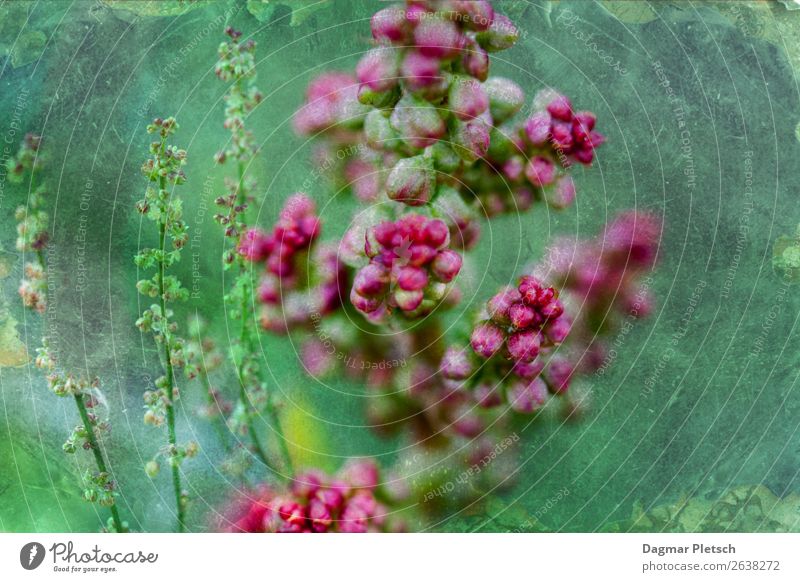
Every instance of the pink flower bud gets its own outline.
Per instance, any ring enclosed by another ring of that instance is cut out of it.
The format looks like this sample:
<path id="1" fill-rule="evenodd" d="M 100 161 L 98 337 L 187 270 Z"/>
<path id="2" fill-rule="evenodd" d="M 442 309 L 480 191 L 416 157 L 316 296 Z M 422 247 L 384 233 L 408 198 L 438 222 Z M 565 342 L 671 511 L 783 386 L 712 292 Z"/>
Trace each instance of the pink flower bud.
<path id="1" fill-rule="evenodd" d="M 407 266 L 400 269 L 397 276 L 397 283 L 400 288 L 406 291 L 416 291 L 424 289 L 428 283 L 428 276 L 425 270 L 419 267 Z"/>
<path id="2" fill-rule="evenodd" d="M 407 258 L 409 264 L 416 267 L 420 267 L 428 264 L 434 259 L 437 253 L 436 249 L 424 244 L 413 243 L 409 248 L 409 255 Z"/>
<path id="3" fill-rule="evenodd" d="M 544 328 L 544 332 L 548 340 L 552 343 L 557 345 L 563 342 L 569 334 L 571 330 L 571 324 L 568 318 L 563 316 L 555 320 L 548 323 Z"/>
<path id="4" fill-rule="evenodd" d="M 502 166 L 502 171 L 508 180 L 515 182 L 519 181 L 523 176 L 526 165 L 523 156 L 511 156 Z"/>
<path id="5" fill-rule="evenodd" d="M 573 367 L 571 363 L 564 358 L 559 357 L 553 359 L 549 364 L 546 373 L 550 388 L 556 394 L 563 394 L 568 390 L 573 372 Z"/>
<path id="6" fill-rule="evenodd" d="M 423 0 L 412 0 L 407 2 L 408 6 L 405 11 L 405 16 L 407 21 L 412 27 L 416 27 L 420 21 L 431 16 L 432 7 L 428 5 L 428 3 Z"/>
<path id="7" fill-rule="evenodd" d="M 403 311 L 413 311 L 419 307 L 423 300 L 424 294 L 422 290 L 406 291 L 399 289 L 394 292 L 393 296 L 395 304 Z"/>
<path id="8" fill-rule="evenodd" d="M 399 73 L 399 54 L 396 49 L 389 47 L 377 47 L 367 52 L 361 59 L 356 67 L 356 73 L 359 81 L 374 91 L 381 92 L 390 90 L 397 85 Z"/>
<path id="9" fill-rule="evenodd" d="M 434 86 L 436 86 L 445 81 L 441 71 L 441 62 L 437 59 L 426 56 L 414 50 L 408 50 L 401 65 L 401 74 L 405 84 L 412 91 L 419 91 Z"/>
<path id="10" fill-rule="evenodd" d="M 379 11 L 372 16 L 371 23 L 372 37 L 379 42 L 400 42 L 406 39 L 409 29 L 406 17 L 405 9 L 401 6 L 390 6 Z"/>
<path id="11" fill-rule="evenodd" d="M 524 104 L 525 98 L 524 92 L 520 86 L 509 79 L 498 77 L 492 77 L 485 82 L 483 86 L 488 96 L 490 111 L 494 124 L 499 124 L 510 118 L 520 110 Z"/>
<path id="12" fill-rule="evenodd" d="M 240 241 L 238 251 L 247 261 L 258 262 L 265 260 L 270 250 L 270 242 L 264 232 L 257 228 L 253 228 L 248 230 L 244 235 Z"/>
<path id="13" fill-rule="evenodd" d="M 464 121 L 476 118 L 488 109 L 489 103 L 489 99 L 481 84 L 476 80 L 472 78 L 464 76 L 455 76 L 451 82 L 448 99 L 448 106 L 455 116 Z"/>
<path id="14" fill-rule="evenodd" d="M 532 324 L 536 324 L 538 315 L 535 310 L 521 302 L 519 302 L 511 305 L 508 310 L 508 317 L 512 326 L 518 329 L 524 329 L 528 327 Z"/>
<path id="15" fill-rule="evenodd" d="M 661 226 L 658 219 L 653 215 L 633 211 L 629 211 L 619 215 L 603 232 L 603 242 L 609 253 L 613 253 L 613 259 L 628 268 L 651 268 L 656 258 L 661 231 Z"/>
<path id="16" fill-rule="evenodd" d="M 594 156 L 594 150 L 590 147 L 582 147 L 572 152 L 572 154 L 576 160 L 580 163 L 584 165 L 589 165 L 593 162 Z"/>
<path id="17" fill-rule="evenodd" d="M 509 310 L 512 304 L 521 300 L 521 296 L 518 290 L 512 287 L 506 287 L 490 299 L 487 304 L 487 311 L 490 318 L 496 322 L 504 325 L 510 323 L 509 314 Z"/>
<path id="18" fill-rule="evenodd" d="M 472 163 L 486 156 L 490 143 L 490 135 L 488 125 L 481 119 L 476 119 L 468 122 L 457 121 L 450 137 L 452 142 L 452 147 L 462 160 L 468 163 Z"/>
<path id="19" fill-rule="evenodd" d="M 398 245 L 400 240 L 395 223 L 388 221 L 383 221 L 371 229 L 376 242 L 380 245 L 387 248 Z"/>
<path id="20" fill-rule="evenodd" d="M 443 356 L 440 368 L 445 377 L 452 380 L 464 380 L 470 377 L 474 371 L 474 367 L 466 350 L 461 348 L 452 347 L 448 347 Z"/>
<path id="21" fill-rule="evenodd" d="M 367 533 L 367 529 L 368 517 L 361 508 L 347 506 L 339 519 L 339 531 L 343 533 Z"/>
<path id="22" fill-rule="evenodd" d="M 438 279 L 444 283 L 448 283 L 454 279 L 460 271 L 462 264 L 462 257 L 457 253 L 449 249 L 444 249 L 437 254 L 431 265 L 431 269 L 433 273 Z"/>
<path id="23" fill-rule="evenodd" d="M 311 525 L 314 532 L 320 533 L 328 531 L 328 530 L 333 522 L 333 518 L 329 509 L 324 503 L 316 499 L 312 499 L 309 504 L 308 509 L 308 517 L 311 522 Z"/>
<path id="24" fill-rule="evenodd" d="M 519 32 L 516 26 L 506 16 L 499 14 L 494 14 L 494 17 L 489 27 L 485 30 L 477 34 L 476 39 L 481 46 L 490 53 L 508 49 L 512 47 L 517 41 L 519 36 Z"/>
<path id="25" fill-rule="evenodd" d="M 574 145 L 574 140 L 571 129 L 571 125 L 567 122 L 555 120 L 551 126 L 551 139 L 554 146 L 564 152 L 570 152 Z"/>
<path id="26" fill-rule="evenodd" d="M 442 220 L 434 219 L 427 222 L 423 231 L 423 239 L 425 243 L 436 249 L 449 245 L 449 231 L 447 226 Z"/>
<path id="27" fill-rule="evenodd" d="M 477 31 L 483 31 L 489 28 L 494 18 L 495 13 L 491 3 L 487 0 L 450 0 L 449 5 L 461 17 L 457 20 L 467 28 Z"/>
<path id="28" fill-rule="evenodd" d="M 376 512 L 378 509 L 378 503 L 371 491 L 364 490 L 357 491 L 348 501 L 347 504 L 348 509 L 358 508 L 359 510 L 363 511 L 366 516 L 370 518 L 374 517 Z M 377 471 L 375 476 L 377 479 Z M 375 484 L 377 485 L 377 480 Z"/>
<path id="29" fill-rule="evenodd" d="M 554 298 L 547 303 L 539 307 L 539 313 L 546 319 L 554 320 L 560 317 L 564 311 L 563 305 L 560 300 Z"/>
<path id="30" fill-rule="evenodd" d="M 541 345 L 541 337 L 538 331 L 523 331 L 512 334 L 508 339 L 507 346 L 511 359 L 527 362 L 531 362 L 538 356 Z"/>
<path id="31" fill-rule="evenodd" d="M 548 103 L 547 108 L 548 112 L 556 119 L 563 121 L 571 122 L 573 114 L 571 100 L 562 94 L 558 94 Z"/>
<path id="32" fill-rule="evenodd" d="M 414 31 L 414 41 L 420 53 L 427 56 L 442 59 L 446 59 L 454 57 L 464 45 L 464 38 L 453 21 L 430 16 L 421 20 Z"/>
<path id="33" fill-rule="evenodd" d="M 518 412 L 526 414 L 533 413 L 543 406 L 547 399 L 547 386 L 541 378 L 537 378 L 527 383 L 523 381 L 514 383 L 508 391 L 508 397 L 512 408 Z"/>
<path id="34" fill-rule="evenodd" d="M 467 37 L 461 60 L 461 67 L 464 72 L 480 81 L 484 81 L 488 78 L 490 63 L 489 54 L 473 40 Z"/>
<path id="35" fill-rule="evenodd" d="M 529 181 L 533 186 L 541 188 L 554 182 L 556 175 L 556 166 L 550 159 L 542 156 L 536 156 L 527 163 L 525 170 L 525 174 Z"/>
<path id="36" fill-rule="evenodd" d="M 576 191 L 574 182 L 571 176 L 565 175 L 558 178 L 556 182 L 544 189 L 544 197 L 548 204 L 554 208 L 565 208 L 573 203 L 576 195 Z"/>
<path id="37" fill-rule="evenodd" d="M 350 299 L 353 306 L 360 311 L 367 314 L 377 311 L 382 306 L 382 301 L 378 298 L 369 298 L 359 295 L 354 289 L 351 290 Z"/>
<path id="38" fill-rule="evenodd" d="M 502 330 L 496 326 L 489 323 L 484 323 L 475 328 L 471 336 L 471 345 L 474 351 L 480 356 L 486 359 L 490 358 L 502 348 L 505 338 Z"/>
<path id="39" fill-rule="evenodd" d="M 532 380 L 542 372 L 544 366 L 542 362 L 537 360 L 530 362 L 518 361 L 513 362 L 512 369 L 512 373 L 521 379 Z"/>
<path id="40" fill-rule="evenodd" d="M 435 176 L 432 161 L 421 155 L 408 158 L 402 158 L 394 166 L 386 180 L 386 191 L 389 198 L 413 206 L 420 206 L 425 204 L 431 199 L 435 185 Z"/>
<path id="41" fill-rule="evenodd" d="M 369 459 L 351 459 L 343 468 L 340 474 L 343 480 L 353 487 L 363 489 L 371 489 L 377 487 L 379 483 L 379 469 L 373 460 Z M 369 495 L 370 499 L 373 496 Z"/>
<path id="42" fill-rule="evenodd" d="M 259 287 L 259 297 L 262 303 L 275 304 L 279 303 L 280 297 L 280 292 L 278 284 L 275 278 L 271 275 L 267 275 L 262 280 Z"/>
<path id="43" fill-rule="evenodd" d="M 359 270 L 355 277 L 354 281 L 353 290 L 360 295 L 367 297 L 372 297 L 382 295 L 386 291 L 389 281 L 389 272 L 381 265 L 375 263 L 371 263 Z"/>
<path id="44" fill-rule="evenodd" d="M 552 119 L 551 115 L 547 111 L 542 111 L 533 114 L 525 123 L 525 132 L 526 136 L 532 145 L 537 146 L 543 145 L 549 140 L 551 135 Z"/>
<path id="45" fill-rule="evenodd" d="M 293 501 L 286 501 L 278 505 L 278 514 L 282 520 L 291 525 L 303 524 L 305 517 L 303 507 L 298 503 Z"/>
<path id="46" fill-rule="evenodd" d="M 539 280 L 532 276 L 522 276 L 519 285 L 519 290 L 522 296 L 523 301 L 529 305 L 540 307 L 547 304 L 555 297 L 555 290 L 551 287 L 545 287 Z"/>
<path id="47" fill-rule="evenodd" d="M 594 128 L 597 119 L 593 113 L 584 111 L 575 114 L 572 120 L 572 130 L 574 139 L 579 143 L 583 143 L 590 140 L 590 136 L 591 132 Z"/>
<path id="48" fill-rule="evenodd" d="M 334 511 L 340 509 L 344 502 L 345 493 L 347 492 L 348 488 L 345 483 L 337 482 L 333 482 L 330 486 L 319 488 L 315 495 L 315 499 L 319 500 L 330 509 Z"/>
<path id="49" fill-rule="evenodd" d="M 406 95 L 395 107 L 390 118 L 391 125 L 409 145 L 415 148 L 424 148 L 435 143 L 447 133 L 445 124 L 436 108 L 425 100 Z"/>

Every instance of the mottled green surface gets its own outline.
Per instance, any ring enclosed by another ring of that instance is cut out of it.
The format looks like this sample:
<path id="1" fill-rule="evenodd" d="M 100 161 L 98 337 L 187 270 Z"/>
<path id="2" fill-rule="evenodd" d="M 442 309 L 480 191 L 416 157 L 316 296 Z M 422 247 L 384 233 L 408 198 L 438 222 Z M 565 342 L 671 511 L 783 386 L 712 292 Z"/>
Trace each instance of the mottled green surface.
<path id="1" fill-rule="evenodd" d="M 444 530 L 560 529 L 574 531 L 632 528 L 631 516 L 676 503 L 683 495 L 715 500 L 734 487 L 763 484 L 780 497 L 799 491 L 798 288 L 783 283 L 772 266 L 773 246 L 781 235 L 793 236 L 799 222 L 800 143 L 795 133 L 800 113 L 795 72 L 800 15 L 772 2 L 732 3 L 658 2 L 657 11 L 636 3 L 546 2 L 498 2 L 519 24 L 524 36 L 515 48 L 494 58 L 493 73 L 515 78 L 529 93 L 550 84 L 572 96 L 578 107 L 595 110 L 609 140 L 592 169 L 577 172 L 579 195 L 577 205 L 559 214 L 540 208 L 523 217 L 506 217 L 487 227 L 471 268 L 488 274 L 478 294 L 482 297 L 540 255 L 549 235 L 592 235 L 617 211 L 632 207 L 664 213 L 666 224 L 660 266 L 651 287 L 657 303 L 654 314 L 618 340 L 615 366 L 578 388 L 590 391 L 591 409 L 583 423 L 563 425 L 545 420 L 520 429 L 522 463 L 513 488 L 433 526 Z M 139 240 L 139 216 L 131 211 L 145 184 L 138 171 L 148 142 L 143 126 L 155 115 L 175 115 L 183 126 L 177 140 L 189 153 L 186 213 L 193 235 L 202 237 L 202 295 L 186 309 L 221 315 L 222 276 L 217 259 L 223 241 L 209 210 L 222 187 L 221 172 L 210 160 L 228 137 L 221 127 L 223 85 L 212 74 L 228 2 L 206 2 L 182 15 L 160 17 L 121 11 L 99 2 L 50 0 L 46 2 L 0 2 L 0 53 L 9 55 L 0 68 L 0 131 L 14 143 L 28 130 L 44 133 L 50 162 L 46 177 L 52 187 L 54 315 L 63 357 L 103 378 L 114 428 L 109 452 L 123 487 L 120 507 L 135 529 L 160 530 L 170 528 L 167 475 L 150 484 L 140 468 L 160 442 L 141 423 L 142 376 L 155 356 L 131 325 L 139 310 L 132 259 Z M 292 133 L 289 122 L 310 77 L 325 68 L 351 68 L 369 44 L 368 18 L 379 2 L 334 0 L 304 19 L 284 2 L 261 22 L 242 7 L 228 20 L 259 41 L 259 83 L 267 98 L 250 120 L 264 152 L 252 170 L 264 191 L 260 222 L 269 224 L 287 195 L 308 183 L 309 147 Z M 0 530 L 95 530 L 100 520 L 80 498 L 74 465 L 60 453 L 60 444 L 76 420 L 69 403 L 52 396 L 34 369 L 0 367 Z M 300 374 L 294 347 L 282 338 L 268 338 L 263 347 L 275 379 L 309 414 L 289 412 L 319 464 L 334 469 L 340 456 L 371 454 L 390 464 L 398 445 L 362 430 L 360 390 L 340 379 L 340 393 L 314 386 Z M 39 320 L 15 306 L 21 260 L 14 251 L 13 210 L 27 193 L 6 183 L 0 195 L 1 246 L 8 276 L 0 281 L 24 342 L 34 351 L 42 332 Z M 219 500 L 213 447 L 188 465 L 194 527 L 202 527 L 209 503 Z M 309 191 L 321 205 L 328 238 L 341 233 L 354 203 L 344 194 L 332 199 L 325 180 L 311 180 Z M 88 227 L 85 290 L 76 291 L 80 257 L 75 239 L 82 216 Z M 198 420 L 194 437 L 181 413 L 181 438 L 212 442 L 206 423 Z M 774 521 L 755 518 L 738 529 L 774 529 Z M 88 212 L 79 206 L 88 179 L 92 182 Z M 216 332 L 225 338 L 224 317 L 211 317 Z M 188 282 L 193 272 L 190 252 L 181 267 Z M 785 527 L 797 529 L 797 507 L 784 520 Z M 670 522 L 651 520 L 645 528 L 672 529 Z M 570 493 L 547 505 L 563 487 Z M 664 78 L 675 93 L 670 102 Z M 745 188 L 752 169 L 752 192 Z"/>

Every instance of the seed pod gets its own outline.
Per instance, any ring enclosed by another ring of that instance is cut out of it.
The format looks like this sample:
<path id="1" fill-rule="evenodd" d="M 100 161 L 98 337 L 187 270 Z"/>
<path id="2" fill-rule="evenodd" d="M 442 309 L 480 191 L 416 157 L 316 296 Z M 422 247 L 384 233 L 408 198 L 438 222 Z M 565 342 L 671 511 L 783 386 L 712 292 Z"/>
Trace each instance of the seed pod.
<path id="1" fill-rule="evenodd" d="M 489 52 L 496 52 L 510 48 L 515 44 L 519 36 L 519 32 L 517 28 L 505 15 L 495 14 L 491 24 L 488 29 L 477 34 L 476 39 L 481 46 Z"/>
<path id="2" fill-rule="evenodd" d="M 409 24 L 406 19 L 406 15 L 404 7 L 400 6 L 390 6 L 379 11 L 372 16 L 370 24 L 373 38 L 379 42 L 400 42 L 406 39 L 410 31 Z"/>
<path id="3" fill-rule="evenodd" d="M 389 198 L 412 206 L 421 206 L 430 201 L 435 187 L 435 177 L 432 160 L 421 155 L 408 158 L 402 158 L 395 165 L 386 180 L 386 190 Z"/>
<path id="4" fill-rule="evenodd" d="M 399 70 L 399 54 L 396 49 L 389 47 L 378 47 L 370 50 L 362 57 L 356 67 L 357 78 L 362 84 L 377 92 L 384 92 L 394 88 L 398 84 Z"/>
<path id="5" fill-rule="evenodd" d="M 414 31 L 414 41 L 420 53 L 426 56 L 441 59 L 448 59 L 456 56 L 464 45 L 464 37 L 454 22 L 438 17 L 429 16 L 420 21 Z"/>
<path id="6" fill-rule="evenodd" d="M 410 146 L 421 149 L 432 145 L 446 134 L 446 128 L 445 124 L 436 108 L 425 100 L 408 95 L 401 99 L 395 107 L 390 118 L 391 125 Z"/>
<path id="7" fill-rule="evenodd" d="M 476 354 L 486 359 L 490 358 L 502 348 L 505 338 L 502 330 L 498 327 L 489 323 L 485 323 L 476 327 L 473 331 L 470 342 L 472 347 Z"/>
<path id="8" fill-rule="evenodd" d="M 453 146 L 454 151 L 458 154 L 461 159 L 468 163 L 473 163 L 479 159 L 485 157 L 488 151 L 490 142 L 490 136 L 487 124 L 481 119 L 476 119 L 468 122 L 457 121 L 455 124 L 450 136 Z"/>
<path id="9" fill-rule="evenodd" d="M 449 249 L 446 249 L 438 253 L 431 266 L 434 275 L 443 283 L 449 283 L 456 277 L 460 270 L 463 262 L 461 256 L 457 253 Z"/>
<path id="10" fill-rule="evenodd" d="M 509 79 L 498 77 L 491 77 L 482 85 L 488 97 L 491 116 L 495 125 L 500 124 L 514 115 L 521 109 L 524 104 L 525 98 L 524 92 L 520 86 Z"/>
<path id="11" fill-rule="evenodd" d="M 470 77 L 464 76 L 456 76 L 451 80 L 448 98 L 448 106 L 457 118 L 463 121 L 472 120 L 484 113 L 489 106 L 489 98 L 480 82 Z"/>

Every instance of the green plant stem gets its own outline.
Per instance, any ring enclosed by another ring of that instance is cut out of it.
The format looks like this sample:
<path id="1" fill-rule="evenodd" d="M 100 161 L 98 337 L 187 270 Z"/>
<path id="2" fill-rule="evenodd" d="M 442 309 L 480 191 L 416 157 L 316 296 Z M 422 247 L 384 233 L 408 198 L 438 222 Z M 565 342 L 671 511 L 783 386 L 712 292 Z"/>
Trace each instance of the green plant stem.
<path id="1" fill-rule="evenodd" d="M 87 439 L 92 450 L 98 470 L 99 472 L 109 474 L 106 463 L 95 434 L 93 426 L 89 418 L 82 395 L 75 394 L 74 399 L 78 412 L 87 435 Z M 123 533 L 124 529 L 123 524 L 116 505 L 112 504 L 109 508 L 115 528 L 117 533 Z M 46 261 L 43 253 L 41 249 L 36 249 L 36 256 L 42 271 L 46 273 Z"/>
<path id="2" fill-rule="evenodd" d="M 83 398 L 83 394 L 74 394 L 74 400 L 78 409 L 81 419 L 87 434 L 87 439 L 92 450 L 99 472 L 108 474 L 107 466 L 98 442 L 95 435 L 94 427 L 90 421 Z M 124 532 L 123 524 L 116 506 L 117 505 L 113 504 L 109 507 L 117 534 Z"/>
<path id="3" fill-rule="evenodd" d="M 271 464 L 259 441 L 253 420 L 253 407 L 246 390 L 246 383 L 243 371 L 246 357 L 245 353 L 253 353 L 255 348 L 249 326 L 251 315 L 250 304 L 252 300 L 250 283 L 242 294 L 240 309 L 241 328 L 239 342 L 242 349 L 242 354 L 237 366 L 239 371 L 240 393 L 240 399 L 245 410 L 246 423 L 254 451 L 261 461 L 276 474 L 281 474 Z M 285 478 L 291 479 L 295 476 L 292 461 L 274 404 L 271 400 L 271 396 L 268 392 L 266 408 L 270 423 L 275 433 L 286 474 Z M 236 204 L 241 206 L 246 204 L 247 198 L 244 182 L 245 178 L 245 164 L 240 160 L 237 164 L 237 179 Z M 240 277 L 249 278 L 247 267 L 243 259 L 239 256 Z M 242 222 L 246 224 L 247 207 L 242 212 L 243 218 Z"/>
<path id="4" fill-rule="evenodd" d="M 166 374 L 166 390 L 167 394 L 166 409 L 168 436 L 170 448 L 170 461 L 173 485 L 177 508 L 178 532 L 181 533 L 185 531 L 185 520 L 183 498 L 179 465 L 174 456 L 177 452 L 177 441 L 175 427 L 175 416 L 173 403 L 174 393 L 174 372 L 171 360 L 168 323 L 165 294 L 165 262 L 164 255 L 166 251 L 166 211 L 159 222 L 160 231 L 159 246 L 162 255 L 159 261 L 159 293 L 162 322 L 162 329 Z M 159 187 L 162 192 L 166 190 L 166 179 L 162 175 L 159 179 Z"/>

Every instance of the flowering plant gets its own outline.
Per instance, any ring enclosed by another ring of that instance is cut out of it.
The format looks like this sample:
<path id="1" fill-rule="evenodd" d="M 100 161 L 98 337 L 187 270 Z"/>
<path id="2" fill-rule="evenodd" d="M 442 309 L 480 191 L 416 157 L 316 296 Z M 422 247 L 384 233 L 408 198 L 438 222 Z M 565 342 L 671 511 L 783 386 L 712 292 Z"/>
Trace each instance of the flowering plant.
<path id="1" fill-rule="evenodd" d="M 604 142 L 593 113 L 579 110 L 568 97 L 551 88 L 541 88 L 527 109 L 525 92 L 514 80 L 490 75 L 491 55 L 513 47 L 520 34 L 515 24 L 485 0 L 410 0 L 382 8 L 370 20 L 373 44 L 352 72 L 327 71 L 312 80 L 293 120 L 295 131 L 315 142 L 314 160 L 333 176 L 334 185 L 351 191 L 359 208 L 339 241 L 326 239 L 330 226 L 306 193 L 289 195 L 273 226 L 259 225 L 252 209 L 263 204 L 250 167 L 260 154 L 250 116 L 264 101 L 256 84 L 256 43 L 228 26 L 214 72 L 226 86 L 224 128 L 231 134 L 214 159 L 222 168 L 233 168 L 217 201 L 216 221 L 224 233 L 225 325 L 233 330 L 227 351 L 211 336 L 203 318 L 194 317 L 181 337 L 176 312 L 189 294 L 173 271 L 189 238 L 179 186 L 185 182 L 186 152 L 168 143 L 179 126 L 174 118 L 156 119 L 146 130 L 157 137 L 142 169 L 149 186 L 135 208 L 157 226 L 157 244 L 136 254 L 136 266 L 155 274 L 138 282 L 137 291 L 155 301 L 135 323 L 155 340 L 163 373 L 144 392 L 145 424 L 166 427 L 166 443 L 144 467 L 149 478 L 156 479 L 162 458 L 170 467 L 177 531 L 186 529 L 189 496 L 183 485 L 184 461 L 198 454 L 197 443 L 178 443 L 176 407 L 184 380 L 199 382 L 206 397 L 203 414 L 213 423 L 229 462 L 225 470 L 241 477 L 246 491 L 231 494 L 214 526 L 225 531 L 265 532 L 400 531 L 411 523 L 399 515 L 412 507 L 433 513 L 443 509 L 439 497 L 456 489 L 448 474 L 475 480 L 450 500 L 457 503 L 506 482 L 513 471 L 498 470 L 496 458 L 522 440 L 512 427 L 516 420 L 558 408 L 571 419 L 587 406 L 576 386 L 603 365 L 606 344 L 625 316 L 646 316 L 650 305 L 645 276 L 656 264 L 661 225 L 655 216 L 634 212 L 623 213 L 592 240 L 557 240 L 548 244 L 543 261 L 529 265 L 462 317 L 454 309 L 467 299 L 464 282 L 486 222 L 505 214 L 525 212 L 537 205 L 557 210 L 570 206 L 578 194 L 571 172 L 576 165 L 590 167 Z M 369 459 L 352 458 L 335 474 L 297 465 L 284 428 L 286 421 L 260 350 L 262 333 L 300 342 L 303 369 L 315 379 L 334 374 L 339 363 L 368 390 L 366 418 L 379 435 L 399 434 L 414 455 L 389 468 Z M 114 488 L 98 438 L 107 425 L 91 412 L 100 401 L 97 382 L 54 373 L 55 361 L 45 349 L 36 363 L 49 372 L 54 393 L 73 395 L 83 422 L 64 447 L 74 451 L 79 443 L 94 452 L 97 468 L 85 497 L 111 507 L 114 531 L 126 530 L 114 506 Z M 46 309 L 44 289 L 47 224 L 41 192 L 19 214 L 19 250 L 36 253 L 20 289 L 24 304 L 40 312 Z M 30 137 L 10 167 L 16 175 L 37 169 L 39 139 Z M 236 377 L 214 385 L 210 376 L 227 358 Z M 422 454 L 435 458 L 435 472 L 414 465 Z"/>

